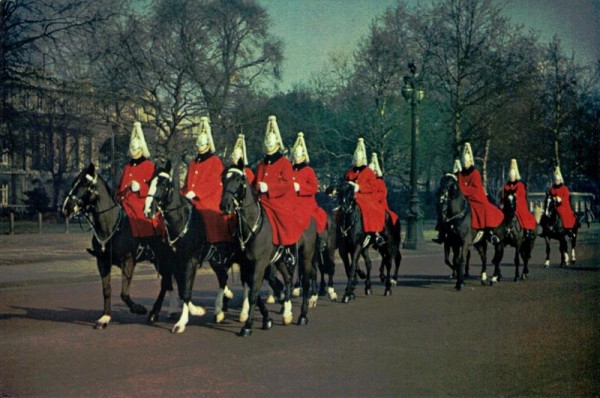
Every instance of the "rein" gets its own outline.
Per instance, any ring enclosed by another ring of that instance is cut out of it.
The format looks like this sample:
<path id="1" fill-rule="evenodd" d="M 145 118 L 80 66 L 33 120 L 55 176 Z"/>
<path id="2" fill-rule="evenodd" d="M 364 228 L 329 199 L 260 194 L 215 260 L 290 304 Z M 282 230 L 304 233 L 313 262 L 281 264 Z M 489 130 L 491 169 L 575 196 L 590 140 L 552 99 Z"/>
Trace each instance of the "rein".
<path id="1" fill-rule="evenodd" d="M 183 207 L 183 205 L 172 209 L 167 209 L 163 209 L 159 207 L 159 210 L 163 216 L 166 228 L 165 227 L 165 232 L 167 236 L 167 243 L 175 253 L 177 248 L 174 246 L 176 242 L 186 235 L 189 229 L 191 222 L 192 216 L 194 209 L 190 209 L 191 205 L 188 204 L 189 214 L 185 226 L 175 239 L 171 239 L 169 231 L 169 223 L 168 223 L 165 215 L 167 212 L 167 210 L 170 212 L 177 210 Z"/>

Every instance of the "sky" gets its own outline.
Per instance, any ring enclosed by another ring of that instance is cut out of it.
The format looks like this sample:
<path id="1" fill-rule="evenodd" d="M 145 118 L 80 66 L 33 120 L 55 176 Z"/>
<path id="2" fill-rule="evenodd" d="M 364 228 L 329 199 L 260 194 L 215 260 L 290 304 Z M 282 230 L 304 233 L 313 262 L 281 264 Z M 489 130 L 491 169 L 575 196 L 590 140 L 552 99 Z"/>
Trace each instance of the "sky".
<path id="1" fill-rule="evenodd" d="M 320 71 L 325 65 L 330 53 L 345 54 L 352 54 L 361 38 L 367 35 L 372 19 L 382 14 L 387 8 L 396 4 L 397 0 L 257 0 L 268 12 L 272 20 L 271 32 L 283 40 L 285 60 L 282 67 L 282 82 L 279 88 L 284 92 L 292 89 L 294 84 L 308 81 L 313 73 Z M 560 37 L 566 50 L 573 51 L 578 62 L 588 64 L 600 59 L 600 0 L 498 0 L 498 5 L 502 6 L 506 14 L 513 22 L 538 31 L 542 40 L 548 43 L 555 33 Z M 409 5 L 419 0 L 408 0 Z M 421 0 L 426 4 L 428 0 Z"/>

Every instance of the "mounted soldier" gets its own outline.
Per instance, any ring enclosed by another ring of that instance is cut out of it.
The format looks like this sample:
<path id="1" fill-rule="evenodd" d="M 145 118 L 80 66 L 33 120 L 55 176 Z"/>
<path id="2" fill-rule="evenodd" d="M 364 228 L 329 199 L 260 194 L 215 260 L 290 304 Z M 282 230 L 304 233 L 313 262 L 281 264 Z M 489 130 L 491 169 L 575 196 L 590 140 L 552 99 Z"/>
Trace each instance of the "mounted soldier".
<path id="1" fill-rule="evenodd" d="M 195 160 L 190 163 L 185 181 L 185 185 L 181 191 L 191 202 L 200 214 L 206 227 L 206 238 L 209 243 L 231 242 L 232 238 L 227 217 L 221 214 L 219 207 L 222 193 L 221 175 L 224 169 L 222 161 L 215 153 L 215 148 L 208 117 L 201 117 L 199 125 L 200 131 L 196 142 L 197 156 Z"/>
<path id="2" fill-rule="evenodd" d="M 440 244 L 444 243 L 444 240 L 446 236 L 447 232 L 444 228 L 445 224 L 442 218 L 442 214 L 441 203 L 438 202 L 436 205 L 437 207 L 437 222 L 435 228 L 438 232 L 438 236 L 432 239 L 433 242 Z M 458 175 L 462 169 L 461 161 L 459 159 L 455 159 L 454 165 L 453 166 L 452 172 L 445 175 L 449 176 L 453 175 L 456 180 L 458 180 Z M 437 196 L 439 197 L 439 191 Z"/>
<path id="3" fill-rule="evenodd" d="M 553 176 L 553 184 L 548 193 L 548 194 L 555 204 L 556 210 L 568 235 L 572 237 L 574 228 L 576 227 L 577 221 L 576 217 L 570 205 L 570 192 L 564 182 L 561 172 L 560 167 L 556 166 Z M 543 237 L 546 235 L 547 231 L 545 229 L 540 236 Z"/>
<path id="4" fill-rule="evenodd" d="M 284 248 L 286 254 L 285 258 L 286 262 L 295 262 L 296 244 L 302 235 L 303 231 L 307 229 L 311 219 L 312 214 L 299 206 L 293 182 L 293 170 L 291 162 L 283 155 L 284 146 L 275 116 L 269 116 L 264 142 L 265 157 L 258 165 L 255 174 L 254 187 L 259 196 L 260 202 L 264 208 L 273 230 L 272 237 L 272 243 L 278 247 L 277 254 L 274 261 L 283 254 Z"/>
<path id="5" fill-rule="evenodd" d="M 316 222 L 318 234 L 319 246 L 319 250 L 324 251 L 326 244 L 327 213 L 317 204 L 315 196 L 319 189 L 317 177 L 313 169 L 308 164 L 310 160 L 303 133 L 299 132 L 295 143 L 292 149 L 293 163 L 293 183 L 300 208 L 310 213 Z"/>
<path id="6" fill-rule="evenodd" d="M 378 161 L 377 153 L 373 152 L 372 155 L 371 162 L 368 167 L 376 174 L 376 188 L 378 199 L 380 204 L 385 210 L 392 222 L 392 225 L 395 225 L 398 220 L 397 214 L 390 209 L 387 200 L 387 188 L 385 182 L 383 178 L 383 174 Z"/>
<path id="7" fill-rule="evenodd" d="M 353 167 L 347 171 L 345 178 L 354 188 L 356 202 L 361 212 L 364 231 L 368 236 L 366 243 L 372 234 L 375 238 L 375 244 L 378 246 L 384 243 L 384 238 L 379 234 L 384 230 L 385 216 L 385 208 L 381 205 L 377 191 L 376 174 L 367 165 L 367 153 L 363 138 L 359 138 L 356 149 L 353 156 Z"/>
<path id="8" fill-rule="evenodd" d="M 474 166 L 474 157 L 469 143 L 465 143 L 463 154 L 463 169 L 458 174 L 459 187 L 464 196 L 466 197 L 472 212 L 472 218 L 471 227 L 479 232 L 473 240 L 473 244 L 479 242 L 486 232 L 489 240 L 494 244 L 499 243 L 499 238 L 495 236 L 492 230 L 501 224 L 503 220 L 503 214 L 501 210 L 490 202 L 485 192 L 480 173 Z"/>
<path id="9" fill-rule="evenodd" d="M 516 217 L 521 227 L 524 231 L 525 239 L 531 239 L 534 237 L 535 231 L 537 225 L 535 217 L 529 210 L 529 204 L 527 198 L 527 189 L 525 183 L 521 179 L 516 159 L 511 159 L 509 174 L 509 180 L 503 188 L 501 201 L 510 196 L 511 195 L 515 198 L 516 206 Z"/>
<path id="10" fill-rule="evenodd" d="M 117 191 L 117 200 L 123 207 L 130 223 L 133 237 L 141 238 L 141 246 L 138 250 L 138 258 L 141 257 L 143 246 L 147 246 L 153 237 L 162 237 L 164 233 L 164 222 L 161 216 L 152 217 L 151 219 L 144 216 L 144 207 L 149 188 L 149 184 L 155 169 L 155 165 L 150 159 L 150 153 L 141 126 L 141 122 L 135 122 L 131 134 L 129 149 L 130 160 L 124 167 Z M 146 253 L 151 257 L 153 255 Z"/>

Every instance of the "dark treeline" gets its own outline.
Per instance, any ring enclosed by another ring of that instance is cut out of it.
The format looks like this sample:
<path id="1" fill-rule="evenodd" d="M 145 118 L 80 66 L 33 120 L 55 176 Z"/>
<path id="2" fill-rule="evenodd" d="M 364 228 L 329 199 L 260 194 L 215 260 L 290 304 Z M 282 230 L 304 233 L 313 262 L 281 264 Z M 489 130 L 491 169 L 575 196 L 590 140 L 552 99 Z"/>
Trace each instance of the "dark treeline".
<path id="1" fill-rule="evenodd" d="M 599 65 L 580 65 L 561 45 L 560 37 L 543 43 L 538 35 L 512 23 L 492 0 L 442 0 L 411 8 L 401 1 L 371 22 L 369 35 L 364 36 L 352 55 L 332 55 L 323 71 L 285 94 L 277 91 L 277 84 L 286 73 L 281 67 L 286 45 L 271 34 L 269 12 L 253 0 L 155 0 L 132 2 L 121 0 L 63 0 L 57 1 L 3 0 L 1 16 L 0 91 L 2 117 L 0 131 L 3 147 L 39 151 L 41 142 L 47 142 L 38 164 L 53 171 L 57 190 L 65 184 L 59 173 L 68 167 L 57 140 L 68 146 L 67 125 L 95 126 L 97 120 L 116 129 L 118 164 L 122 164 L 126 155 L 125 145 L 133 120 L 142 120 L 155 158 L 185 160 L 195 151 L 189 131 L 200 116 L 209 115 L 218 153 L 226 157 L 238 133 L 246 134 L 250 159 L 259 160 L 262 155 L 262 142 L 268 115 L 276 115 L 285 143 L 291 145 L 298 131 L 304 131 L 312 162 L 324 187 L 336 183 L 350 165 L 357 137 L 365 137 L 368 152 L 377 152 L 391 192 L 408 192 L 410 157 L 410 107 L 401 94 L 410 61 L 416 65 L 425 98 L 420 106 L 419 186 L 426 193 L 434 189 L 441 175 L 450 169 L 464 142 L 471 142 L 489 193 L 494 194 L 506 179 L 510 157 L 518 158 L 521 175 L 532 191 L 547 189 L 553 165 L 559 164 L 570 189 L 598 193 L 598 140 L 600 128 Z M 44 116 L 44 134 L 22 135 L 22 131 L 41 122 L 18 110 L 17 94 L 35 88 L 54 104 L 52 113 Z M 108 157 L 110 144 L 96 148 Z M 99 133 L 90 127 L 82 133 L 92 136 Z"/>

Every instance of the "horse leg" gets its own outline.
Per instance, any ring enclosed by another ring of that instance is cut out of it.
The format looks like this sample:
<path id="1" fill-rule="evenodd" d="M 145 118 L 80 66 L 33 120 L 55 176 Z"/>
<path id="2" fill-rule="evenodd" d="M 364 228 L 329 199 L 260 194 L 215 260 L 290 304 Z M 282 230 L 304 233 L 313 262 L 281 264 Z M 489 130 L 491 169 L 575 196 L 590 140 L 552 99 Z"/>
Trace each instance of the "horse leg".
<path id="1" fill-rule="evenodd" d="M 551 250 L 550 245 L 550 240 L 548 236 L 546 236 L 544 237 L 546 248 L 546 257 L 544 265 L 545 268 L 548 268 L 550 265 L 550 254 Z"/>
<path id="2" fill-rule="evenodd" d="M 503 257 L 504 247 L 503 243 L 494 244 L 494 255 L 492 259 L 492 263 L 494 266 L 494 273 L 490 285 L 492 285 L 502 279 L 501 268 L 501 262 Z"/>
<path id="3" fill-rule="evenodd" d="M 514 281 L 516 282 L 519 280 L 520 276 L 519 270 L 520 264 L 520 251 L 521 251 L 524 244 L 524 241 L 520 241 L 522 242 L 519 246 L 519 243 L 516 244 L 514 261 L 515 265 L 515 274 Z"/>
<path id="4" fill-rule="evenodd" d="M 259 294 L 257 297 L 257 305 L 262 316 L 263 316 L 263 320 L 262 329 L 265 330 L 269 330 L 272 328 L 273 322 L 271 318 L 269 317 L 269 313 L 264 301 L 263 300 Z"/>
<path id="5" fill-rule="evenodd" d="M 373 294 L 372 291 L 372 286 L 370 276 L 371 275 L 372 263 L 369 256 L 367 255 L 366 250 L 364 251 L 365 255 L 363 257 L 365 261 L 366 272 L 365 285 L 365 295 L 369 296 Z"/>
<path id="6" fill-rule="evenodd" d="M 395 278 L 393 281 L 391 277 L 392 259 L 393 248 L 389 244 L 386 251 L 382 257 L 382 263 L 385 263 L 387 270 L 387 276 L 385 281 L 385 285 L 384 296 L 388 296 L 392 295 L 392 286 L 395 285 Z"/>
<path id="7" fill-rule="evenodd" d="M 573 264 L 575 264 L 576 260 L 576 244 L 578 228 L 575 228 L 573 231 L 573 236 L 571 240 L 571 259 Z"/>
<path id="8" fill-rule="evenodd" d="M 468 244 L 464 243 L 463 244 L 460 250 L 460 255 L 458 256 L 457 277 L 457 281 L 455 287 L 456 290 L 459 291 L 461 290 L 464 283 L 464 270 L 467 254 L 469 249 Z"/>
<path id="9" fill-rule="evenodd" d="M 293 319 L 291 298 L 292 282 L 292 273 L 288 269 L 286 265 L 280 260 L 277 265 L 278 269 L 283 277 L 284 283 L 283 309 L 282 313 L 283 317 L 283 325 L 290 325 Z"/>
<path id="10" fill-rule="evenodd" d="M 104 308 L 102 316 L 97 320 L 94 327 L 96 329 L 102 329 L 106 328 L 111 320 L 111 266 L 110 262 L 106 262 L 98 258 L 97 261 L 97 266 L 101 277 L 102 283 L 103 296 Z"/>
<path id="11" fill-rule="evenodd" d="M 395 269 L 394 274 L 392 280 L 392 284 L 394 285 L 398 285 L 399 283 L 398 277 L 400 264 L 401 264 L 402 256 L 400 251 L 399 246 L 394 245 L 394 250 L 393 248 L 394 254 Z"/>
<path id="12" fill-rule="evenodd" d="M 257 303 L 258 299 L 259 293 L 265 273 L 265 269 L 267 268 L 268 264 L 257 264 L 255 268 L 253 277 L 250 283 L 249 291 L 247 301 L 248 299 L 248 313 L 247 318 L 244 325 L 238 335 L 242 337 L 249 337 L 252 333 L 253 321 L 253 317 L 254 309 Z"/>
<path id="13" fill-rule="evenodd" d="M 228 277 L 227 272 L 227 268 L 221 264 L 210 261 L 209 263 L 212 269 L 217 277 L 219 286 L 215 300 L 215 307 L 214 311 L 215 317 L 215 323 L 221 323 L 225 319 L 224 306 L 224 300 L 226 289 L 229 290 L 227 287 L 227 283 Z"/>
<path id="14" fill-rule="evenodd" d="M 480 276 L 481 280 L 481 284 L 484 285 L 487 283 L 487 243 L 484 241 L 478 245 L 475 246 L 480 256 L 482 263 L 482 267 Z"/>
<path id="15" fill-rule="evenodd" d="M 249 316 L 249 284 L 245 284 L 243 288 L 243 300 L 242 307 L 240 311 L 239 319 L 240 323 L 245 323 L 247 320 Z"/>
<path id="16" fill-rule="evenodd" d="M 161 288 L 158 296 L 148 316 L 147 321 L 150 325 L 157 321 L 162 307 L 166 292 L 168 291 L 172 291 L 173 287 L 171 274 L 163 271 L 163 275 L 161 277 Z"/>
<path id="17" fill-rule="evenodd" d="M 302 285 L 302 301 L 300 315 L 297 322 L 297 325 L 307 325 L 308 321 L 307 315 L 308 311 L 308 308 L 312 308 L 316 307 L 316 298 L 314 295 L 314 291 L 310 287 L 311 282 L 312 266 L 311 262 L 304 254 L 305 246 L 299 250 L 299 261 L 302 257 L 302 275 L 301 279 Z M 298 267 L 300 270 L 300 261 Z"/>
<path id="18" fill-rule="evenodd" d="M 202 307 L 194 305 L 191 300 L 192 298 L 193 288 L 197 265 L 197 260 L 194 258 L 190 258 L 186 262 L 183 278 L 179 287 L 180 298 L 183 302 L 183 306 L 181 315 L 178 321 L 174 326 L 171 333 L 183 333 L 189 320 L 189 315 L 200 316 L 205 315 L 206 311 Z M 178 278 L 178 285 L 180 282 Z"/>
<path id="19" fill-rule="evenodd" d="M 122 268 L 122 283 L 121 298 L 123 302 L 127 305 L 132 313 L 140 315 L 145 315 L 147 312 L 146 308 L 140 304 L 134 302 L 130 297 L 129 292 L 134 271 L 135 263 L 134 259 L 131 257 L 125 258 Z"/>
<path id="20" fill-rule="evenodd" d="M 356 264 L 360 255 L 360 252 L 362 248 L 360 244 L 356 244 L 354 250 L 351 256 L 351 261 L 348 267 L 345 262 L 347 277 L 348 275 L 348 281 L 342 301 L 344 303 L 348 303 L 351 299 L 355 298 L 354 290 L 355 286 L 354 285 L 354 281 L 356 274 Z"/>
<path id="21" fill-rule="evenodd" d="M 568 247 L 567 243 L 566 236 L 562 236 L 560 240 L 559 241 L 559 249 L 561 257 L 561 261 L 560 266 L 561 268 L 567 266 L 568 266 L 569 262 Z"/>

